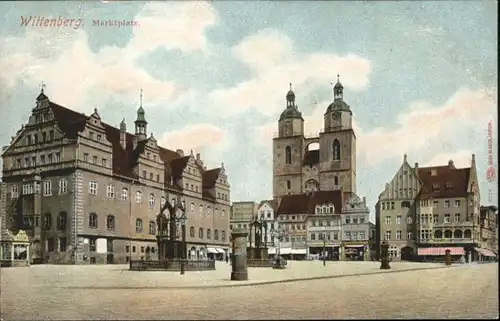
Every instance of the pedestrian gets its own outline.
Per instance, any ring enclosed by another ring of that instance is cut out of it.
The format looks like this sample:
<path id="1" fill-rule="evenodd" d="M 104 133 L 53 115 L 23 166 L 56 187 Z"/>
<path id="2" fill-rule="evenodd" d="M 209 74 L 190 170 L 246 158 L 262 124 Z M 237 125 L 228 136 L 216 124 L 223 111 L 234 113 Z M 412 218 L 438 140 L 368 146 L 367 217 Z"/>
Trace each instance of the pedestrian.
<path id="1" fill-rule="evenodd" d="M 230 256 L 226 255 L 226 263 L 229 263 L 229 257 Z"/>

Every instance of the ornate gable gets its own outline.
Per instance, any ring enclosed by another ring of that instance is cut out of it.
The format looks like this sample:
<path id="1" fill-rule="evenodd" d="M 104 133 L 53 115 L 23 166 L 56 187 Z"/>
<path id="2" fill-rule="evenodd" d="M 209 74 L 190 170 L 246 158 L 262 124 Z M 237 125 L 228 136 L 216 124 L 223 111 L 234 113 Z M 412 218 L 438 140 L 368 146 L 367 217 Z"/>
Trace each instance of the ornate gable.
<path id="1" fill-rule="evenodd" d="M 389 183 L 387 183 L 383 191 L 379 196 L 379 200 L 402 199 L 414 199 L 420 190 L 422 185 L 422 184 L 417 175 L 415 170 L 408 164 L 406 155 L 405 153 L 403 162 L 399 169 L 393 177 Z"/>

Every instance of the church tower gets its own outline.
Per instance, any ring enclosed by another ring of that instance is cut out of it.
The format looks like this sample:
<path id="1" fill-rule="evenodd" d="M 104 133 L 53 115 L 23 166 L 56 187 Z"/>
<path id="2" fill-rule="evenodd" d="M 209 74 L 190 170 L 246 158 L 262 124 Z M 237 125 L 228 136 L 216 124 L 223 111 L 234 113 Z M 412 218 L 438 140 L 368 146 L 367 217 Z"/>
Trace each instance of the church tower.
<path id="1" fill-rule="evenodd" d="M 137 111 L 137 118 L 135 122 L 135 134 L 137 141 L 141 141 L 147 139 L 147 122 L 145 118 L 145 112 L 142 106 L 142 90 L 141 88 L 140 101 L 140 106 L 138 110 Z"/>
<path id="2" fill-rule="evenodd" d="M 343 187 L 344 192 L 356 192 L 356 137 L 352 125 L 352 112 L 349 105 L 343 100 L 343 88 L 338 75 L 336 84 L 333 89 L 334 100 L 328 107 L 324 115 L 324 130 L 320 135 L 319 143 L 320 145 L 320 190 L 334 190 Z"/>
<path id="3" fill-rule="evenodd" d="M 278 125 L 278 135 L 273 140 L 273 194 L 274 198 L 291 194 L 300 194 L 302 190 L 302 168 L 304 140 L 304 120 L 295 102 L 295 94 L 292 89 L 292 84 L 290 84 L 290 89 L 286 95 L 286 107 L 279 118 Z"/>

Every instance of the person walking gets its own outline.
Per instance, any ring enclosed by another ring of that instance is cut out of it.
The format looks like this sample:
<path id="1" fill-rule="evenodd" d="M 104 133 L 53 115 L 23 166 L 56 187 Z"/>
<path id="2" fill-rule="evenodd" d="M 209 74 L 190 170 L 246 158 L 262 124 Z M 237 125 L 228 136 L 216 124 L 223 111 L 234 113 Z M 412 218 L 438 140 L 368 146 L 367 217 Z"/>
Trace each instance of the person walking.
<path id="1" fill-rule="evenodd" d="M 226 263 L 229 263 L 229 257 L 230 256 L 226 255 Z"/>

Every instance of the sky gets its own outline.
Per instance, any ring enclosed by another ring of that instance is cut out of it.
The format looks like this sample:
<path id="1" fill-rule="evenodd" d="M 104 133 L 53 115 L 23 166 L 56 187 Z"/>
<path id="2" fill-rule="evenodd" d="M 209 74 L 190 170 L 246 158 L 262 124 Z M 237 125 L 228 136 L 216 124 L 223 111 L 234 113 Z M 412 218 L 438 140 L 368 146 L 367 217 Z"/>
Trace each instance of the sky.
<path id="1" fill-rule="evenodd" d="M 458 167 L 470 167 L 471 155 L 475 153 L 483 204 L 498 204 L 496 183 L 488 183 L 485 174 L 488 164 L 488 121 L 493 123 L 493 158 L 497 169 L 497 1 L 355 1 L 316 1 L 122 2 L 0 2 L 0 143 L 3 147 L 28 119 L 42 82 L 51 101 L 89 115 L 96 107 L 105 123 L 117 126 L 124 117 L 131 133 L 142 90 L 148 128 L 165 148 L 199 152 L 208 167 L 218 167 L 223 161 L 230 182 L 232 201 L 258 201 L 272 198 L 272 139 L 278 128 L 278 119 L 286 103 L 285 96 L 292 82 L 298 106 L 304 117 L 307 134 L 317 134 L 323 126 L 323 114 L 333 99 L 331 84 L 339 73 L 344 89 L 344 99 L 352 108 L 357 139 L 357 193 L 366 197 L 373 216 L 377 197 L 399 169 L 406 152 L 410 165 L 446 165 L 451 158 Z M 36 17 L 79 20 L 69 26 L 32 26 Z M 135 26 L 94 26 L 94 20 L 105 20 L 135 21 Z M 23 27 L 21 21 L 31 18 L 31 24 Z M 488 200 L 489 189 L 495 197 Z"/>

